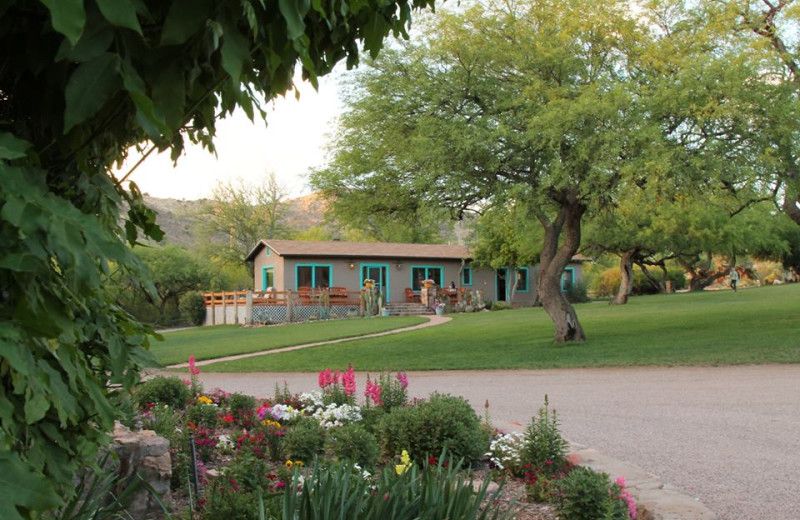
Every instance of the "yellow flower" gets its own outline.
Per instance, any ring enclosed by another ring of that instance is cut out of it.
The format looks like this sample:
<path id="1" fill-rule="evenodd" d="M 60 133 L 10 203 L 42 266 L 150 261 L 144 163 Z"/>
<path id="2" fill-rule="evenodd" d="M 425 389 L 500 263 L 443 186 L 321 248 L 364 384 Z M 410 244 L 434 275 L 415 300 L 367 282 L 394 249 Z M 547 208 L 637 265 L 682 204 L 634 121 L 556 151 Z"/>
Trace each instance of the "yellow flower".
<path id="1" fill-rule="evenodd" d="M 303 467 L 304 466 L 304 462 L 302 461 L 295 461 L 294 464 L 299 467 Z"/>
<path id="2" fill-rule="evenodd" d="M 198 403 L 208 405 L 213 404 L 213 400 L 206 396 L 201 396 L 197 398 Z"/>
<path id="3" fill-rule="evenodd" d="M 267 419 L 264 419 L 261 424 L 265 426 L 272 426 L 276 428 L 281 428 L 281 424 L 279 422 Z"/>
<path id="4" fill-rule="evenodd" d="M 294 463 L 290 460 L 287 460 L 285 463 L 286 468 L 291 469 Z"/>
<path id="5" fill-rule="evenodd" d="M 395 470 L 398 475 L 401 475 L 406 472 L 411 465 L 411 460 L 409 455 L 407 451 L 403 450 L 401 454 L 400 461 L 401 459 L 401 464 L 395 465 Z"/>

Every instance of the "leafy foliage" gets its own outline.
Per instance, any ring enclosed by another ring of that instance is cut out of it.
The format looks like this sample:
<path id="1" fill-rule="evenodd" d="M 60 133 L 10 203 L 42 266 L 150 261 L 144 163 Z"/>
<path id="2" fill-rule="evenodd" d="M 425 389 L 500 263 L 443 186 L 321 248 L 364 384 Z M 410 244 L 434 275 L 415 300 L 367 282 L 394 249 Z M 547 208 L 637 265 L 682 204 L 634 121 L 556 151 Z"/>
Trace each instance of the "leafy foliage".
<path id="1" fill-rule="evenodd" d="M 419 461 L 431 455 L 438 456 L 445 449 L 454 456 L 463 458 L 467 464 L 476 461 L 485 453 L 489 441 L 487 432 L 482 429 L 480 420 L 471 406 L 465 399 L 444 394 L 433 393 L 428 400 L 411 407 L 396 408 L 382 417 L 377 427 L 377 435 L 381 440 L 384 454 L 390 456 L 406 449 Z"/>
<path id="2" fill-rule="evenodd" d="M 432 0 L 303 2 L 235 0 L 107 1 L 6 0 L 0 4 L 0 47 L 9 51 L 0 56 L 0 202 L 0 298 L 2 302 L 0 329 L 0 437 L 2 473 L 12 482 L 30 484 L 25 491 L 3 496 L 0 515 L 11 520 L 30 518 L 74 492 L 71 479 L 78 467 L 90 462 L 112 428 L 115 412 L 107 400 L 110 382 L 130 388 L 138 378 L 139 369 L 150 360 L 146 352 L 148 331 L 112 301 L 106 290 L 112 264 L 126 276 L 146 280 L 140 263 L 124 243 L 135 244 L 142 238 L 161 239 L 154 213 L 145 207 L 137 187 L 112 177 L 111 166 L 125 157 L 127 148 L 147 140 L 179 157 L 185 137 L 212 150 L 216 119 L 240 108 L 251 118 L 259 111 L 258 99 L 268 100 L 291 89 L 296 64 L 301 63 L 304 77 L 313 83 L 342 59 L 351 67 L 359 61 L 359 43 L 374 57 L 388 33 L 405 36 L 412 9 L 432 6 Z"/>

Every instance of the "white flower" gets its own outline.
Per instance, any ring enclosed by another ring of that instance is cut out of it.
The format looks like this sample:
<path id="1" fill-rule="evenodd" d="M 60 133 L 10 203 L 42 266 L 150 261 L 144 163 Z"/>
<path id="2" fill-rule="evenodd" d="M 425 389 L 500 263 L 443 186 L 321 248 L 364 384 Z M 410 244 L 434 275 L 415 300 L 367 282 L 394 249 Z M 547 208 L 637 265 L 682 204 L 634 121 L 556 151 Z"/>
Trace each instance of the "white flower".
<path id="1" fill-rule="evenodd" d="M 493 440 L 490 444 L 489 450 L 485 455 L 489 457 L 491 463 L 501 470 L 510 467 L 519 467 L 521 463 L 520 451 L 525 435 L 517 432 L 503 435 Z"/>
<path id="2" fill-rule="evenodd" d="M 360 421 L 362 418 L 359 407 L 346 404 L 339 406 L 331 404 L 326 407 L 317 409 L 312 416 L 321 423 L 324 428 L 331 428 L 341 426 L 346 423 Z"/>
<path id="3" fill-rule="evenodd" d="M 297 417 L 300 413 L 299 411 L 295 410 L 292 406 L 280 404 L 277 404 L 270 409 L 270 413 L 273 418 L 277 421 L 289 421 Z"/>

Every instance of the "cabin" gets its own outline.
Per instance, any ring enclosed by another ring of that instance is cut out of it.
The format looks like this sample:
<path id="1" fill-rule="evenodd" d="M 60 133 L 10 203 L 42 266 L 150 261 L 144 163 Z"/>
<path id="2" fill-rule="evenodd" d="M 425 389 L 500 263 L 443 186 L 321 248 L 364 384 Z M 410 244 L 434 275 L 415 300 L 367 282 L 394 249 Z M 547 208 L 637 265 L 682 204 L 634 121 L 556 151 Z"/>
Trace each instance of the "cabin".
<path id="1" fill-rule="evenodd" d="M 384 243 L 368 243 L 331 241 L 260 240 L 245 258 L 254 265 L 254 292 L 261 293 L 294 291 L 301 292 L 327 288 L 332 295 L 360 291 L 367 282 L 374 285 L 384 296 L 386 303 L 413 301 L 419 298 L 423 282 L 429 280 L 439 287 L 445 288 L 453 286 L 458 290 L 480 291 L 484 300 L 503 301 L 522 306 L 534 304 L 537 269 L 534 265 L 513 269 L 509 268 L 493 269 L 473 266 L 468 247 L 460 245 Z M 565 269 L 562 276 L 562 288 L 579 283 L 583 280 L 582 263 L 585 257 L 576 257 Z M 516 284 L 512 302 L 512 283 Z"/>

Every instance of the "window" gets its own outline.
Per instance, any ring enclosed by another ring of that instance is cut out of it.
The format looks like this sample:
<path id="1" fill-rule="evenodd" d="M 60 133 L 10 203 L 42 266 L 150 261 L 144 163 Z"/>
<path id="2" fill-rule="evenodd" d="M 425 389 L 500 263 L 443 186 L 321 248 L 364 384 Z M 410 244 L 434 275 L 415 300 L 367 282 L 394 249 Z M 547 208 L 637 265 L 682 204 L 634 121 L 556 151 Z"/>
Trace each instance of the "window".
<path id="1" fill-rule="evenodd" d="M 462 271 L 461 282 L 461 286 L 469 286 L 473 285 L 473 274 L 472 267 L 463 267 Z"/>
<path id="2" fill-rule="evenodd" d="M 266 256 L 270 256 L 271 254 L 271 250 L 268 246 L 266 249 Z"/>
<path id="3" fill-rule="evenodd" d="M 516 292 L 529 292 L 529 268 L 525 267 L 517 269 L 517 279 Z"/>
<path id="4" fill-rule="evenodd" d="M 561 290 L 565 291 L 574 286 L 575 280 L 574 269 L 567 266 L 562 273 L 561 280 Z"/>
<path id="5" fill-rule="evenodd" d="M 442 287 L 443 272 L 443 268 L 435 266 L 412 266 L 411 271 L 411 287 L 415 290 L 421 290 L 421 281 L 428 279 L 433 280 L 436 285 Z"/>
<path id="6" fill-rule="evenodd" d="M 266 291 L 270 287 L 274 288 L 274 266 L 266 266 L 262 268 L 262 291 Z"/>
<path id="7" fill-rule="evenodd" d="M 298 264 L 296 267 L 296 283 L 295 288 L 301 287 L 320 288 L 325 288 L 330 287 L 332 278 L 331 276 L 332 266 L 328 265 L 306 264 Z"/>

